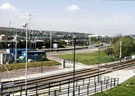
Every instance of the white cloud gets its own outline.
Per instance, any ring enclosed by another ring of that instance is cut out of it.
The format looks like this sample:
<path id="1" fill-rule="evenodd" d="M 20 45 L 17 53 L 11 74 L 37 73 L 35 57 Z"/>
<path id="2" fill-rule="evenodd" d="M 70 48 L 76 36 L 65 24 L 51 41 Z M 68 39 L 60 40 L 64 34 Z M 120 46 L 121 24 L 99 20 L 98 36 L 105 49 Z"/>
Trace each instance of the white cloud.
<path id="1" fill-rule="evenodd" d="M 16 11 L 16 14 L 19 18 L 28 20 L 31 15 L 29 12 L 18 11 L 17 13 Z"/>
<path id="2" fill-rule="evenodd" d="M 8 3 L 4 3 L 0 5 L 0 9 L 2 10 L 11 11 L 14 15 L 19 17 L 21 19 L 28 19 L 29 17 L 30 12 L 29 14 L 29 12 L 25 12 L 21 10 L 16 8 L 10 4 Z"/>
<path id="3" fill-rule="evenodd" d="M 80 9 L 77 5 L 70 5 L 72 6 L 68 6 L 67 9 L 69 11 L 76 11 Z"/>
<path id="4" fill-rule="evenodd" d="M 2 3 L 4 4 L 0 5 L 0 9 L 5 10 L 15 10 L 17 9 L 8 3 Z"/>

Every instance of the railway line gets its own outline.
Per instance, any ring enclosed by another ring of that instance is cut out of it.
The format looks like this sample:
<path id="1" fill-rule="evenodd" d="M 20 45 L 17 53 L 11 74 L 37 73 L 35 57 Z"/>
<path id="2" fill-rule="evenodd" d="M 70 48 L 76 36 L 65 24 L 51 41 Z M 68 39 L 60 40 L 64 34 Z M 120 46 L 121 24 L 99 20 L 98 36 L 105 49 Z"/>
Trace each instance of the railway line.
<path id="1" fill-rule="evenodd" d="M 73 82 L 73 72 L 71 71 L 72 72 L 68 72 L 55 75 L 43 77 L 41 78 L 30 79 L 26 82 L 28 82 L 27 85 L 28 90 L 35 90 L 38 85 L 38 89 L 46 89 L 50 88 L 48 89 L 54 88 L 54 87 L 63 85 L 68 84 Z M 75 75 L 76 77 L 75 81 L 77 82 L 81 80 L 83 80 L 87 78 L 90 78 L 98 76 L 104 74 L 115 71 L 122 69 L 127 68 L 134 66 L 135 66 L 135 60 L 129 60 L 127 61 L 123 61 L 121 65 L 118 63 L 111 64 L 107 65 L 104 65 L 100 66 L 100 70 L 97 69 L 99 68 L 90 68 L 76 71 Z M 2 90 L 2 94 L 1 96 L 3 96 L 3 94 L 8 93 L 6 92 L 12 93 L 13 88 L 15 93 L 19 92 L 23 92 L 25 89 L 25 81 L 23 80 L 16 80 L 18 81 L 14 81 L 14 86 L 6 88 L 6 86 L 4 89 L 4 85 L 8 84 L 10 82 L 2 82 L 3 89 Z"/>

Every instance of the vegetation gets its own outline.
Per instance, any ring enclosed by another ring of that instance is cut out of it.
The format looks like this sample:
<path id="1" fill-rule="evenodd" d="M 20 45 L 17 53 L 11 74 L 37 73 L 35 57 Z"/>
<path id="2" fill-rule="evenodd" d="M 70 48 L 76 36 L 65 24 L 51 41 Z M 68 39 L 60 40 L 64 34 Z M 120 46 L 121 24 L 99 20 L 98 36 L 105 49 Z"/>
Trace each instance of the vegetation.
<path id="1" fill-rule="evenodd" d="M 29 62 L 28 64 L 28 68 L 32 67 L 36 67 L 47 66 L 51 66 L 60 65 L 60 63 L 55 61 L 44 61 L 42 62 Z M 25 63 L 16 63 L 14 64 L 8 64 L 4 65 L 6 66 L 8 70 L 12 70 L 23 69 L 25 68 Z M 2 67 L 4 66 L 2 65 L 0 65 L 0 72 L 2 72 L 6 71 L 6 69 Z"/>
<path id="2" fill-rule="evenodd" d="M 91 37 L 91 42 L 97 42 L 99 40 L 95 37 Z"/>
<path id="3" fill-rule="evenodd" d="M 91 96 L 135 96 L 135 77 L 133 77 L 123 83 L 121 84 L 119 85 L 121 86 L 116 87 L 106 91 L 99 93 L 98 93 L 94 95 Z"/>
<path id="4" fill-rule="evenodd" d="M 100 63 L 104 63 L 114 61 L 119 59 L 112 56 L 108 56 L 104 51 L 101 51 L 100 54 L 98 52 L 90 53 L 86 53 L 76 54 L 76 62 L 79 62 L 87 65 L 91 65 Z M 66 60 L 70 60 L 73 61 L 73 54 L 66 54 L 64 55 L 60 55 L 59 57 Z M 98 55 L 100 55 L 99 62 L 98 59 Z"/>
<path id="5" fill-rule="evenodd" d="M 122 37 L 121 34 L 119 34 L 116 36 L 111 38 L 112 45 L 113 44 L 114 44 Z"/>
<path id="6" fill-rule="evenodd" d="M 120 53 L 120 41 L 122 41 L 122 57 L 128 56 L 132 55 L 135 51 L 135 48 L 134 41 L 131 37 L 127 36 L 120 38 L 119 41 L 116 42 L 113 47 L 113 50 L 116 57 L 119 57 Z"/>
<path id="7" fill-rule="evenodd" d="M 108 55 L 113 55 L 114 54 L 113 49 L 114 48 L 107 48 L 109 49 L 105 50 L 105 53 Z"/>

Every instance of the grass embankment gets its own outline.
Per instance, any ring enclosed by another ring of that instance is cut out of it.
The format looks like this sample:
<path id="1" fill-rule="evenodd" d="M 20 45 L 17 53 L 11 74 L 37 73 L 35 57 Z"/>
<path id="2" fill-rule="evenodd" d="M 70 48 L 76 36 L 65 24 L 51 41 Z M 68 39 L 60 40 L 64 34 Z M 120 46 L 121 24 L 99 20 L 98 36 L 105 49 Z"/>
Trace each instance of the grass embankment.
<path id="1" fill-rule="evenodd" d="M 99 93 L 98 93 L 94 95 L 91 96 L 135 96 L 135 77 L 133 77 L 123 83 L 121 84 L 119 85 L 121 86 L 116 87 L 106 91 Z"/>
<path id="2" fill-rule="evenodd" d="M 95 53 L 84 53 L 76 54 L 76 62 L 78 62 L 88 65 L 98 64 L 98 56 L 98 52 L 93 52 Z M 100 56 L 99 60 L 100 62 L 99 63 L 105 63 L 113 61 L 119 60 L 119 59 L 112 56 L 109 56 L 103 51 L 100 52 Z M 66 54 L 64 55 L 60 55 L 59 57 L 66 60 L 70 60 L 73 61 L 73 54 Z"/>
<path id="3" fill-rule="evenodd" d="M 47 66 L 51 66 L 60 65 L 60 63 L 55 61 L 44 61 L 42 62 L 29 62 L 28 64 L 28 68 L 32 67 L 36 67 Z M 8 64 L 4 65 L 6 66 L 8 70 L 12 70 L 23 69 L 25 68 L 25 63 L 15 63 L 13 64 Z M 5 67 L 2 65 L 0 65 L 0 72 L 2 72 L 6 71 L 6 69 L 2 67 Z"/>

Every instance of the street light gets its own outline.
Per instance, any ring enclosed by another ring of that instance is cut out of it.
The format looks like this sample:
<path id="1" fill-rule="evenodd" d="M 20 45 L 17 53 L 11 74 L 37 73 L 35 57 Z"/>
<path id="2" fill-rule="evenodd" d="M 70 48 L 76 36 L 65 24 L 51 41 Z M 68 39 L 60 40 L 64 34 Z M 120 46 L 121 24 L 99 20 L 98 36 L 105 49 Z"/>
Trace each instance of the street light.
<path id="1" fill-rule="evenodd" d="M 22 25 L 24 29 L 25 27 L 26 29 L 26 59 L 25 72 L 25 96 L 27 96 L 27 70 L 28 72 L 27 67 L 28 63 L 27 60 L 28 56 L 27 55 L 27 50 L 28 46 L 27 42 L 28 36 L 28 23 L 26 23 Z"/>
<path id="2" fill-rule="evenodd" d="M 73 96 L 75 96 L 75 50 L 76 38 L 76 33 L 73 33 L 73 37 L 74 43 L 73 42 L 74 47 L 74 51 L 73 62 Z"/>
<path id="3" fill-rule="evenodd" d="M 29 23 L 28 30 L 29 28 L 28 36 L 30 42 L 31 40 L 31 36 L 30 38 L 31 33 L 30 29 L 31 17 L 32 14 L 30 14 L 28 15 L 29 19 L 28 17 L 29 21 L 28 19 Z M 29 48 L 31 48 L 31 43 L 29 43 Z"/>
<path id="4" fill-rule="evenodd" d="M 28 27 L 30 31 L 31 18 L 32 14 L 29 14 L 29 26 Z M 29 41 L 31 39 L 30 34 L 31 34 L 29 30 Z"/>
<path id="5" fill-rule="evenodd" d="M 17 38 L 18 36 L 16 31 L 15 40 L 15 62 L 17 62 Z"/>
<path id="6" fill-rule="evenodd" d="M 98 81 L 99 83 L 100 76 L 99 71 L 101 70 L 99 70 L 100 58 L 100 48 L 102 47 L 99 47 L 98 50 Z"/>
<path id="7" fill-rule="evenodd" d="M 52 45 L 52 33 L 50 28 L 50 53 L 51 55 Z M 50 26 L 51 28 L 51 25 Z"/>
<path id="8" fill-rule="evenodd" d="M 121 66 L 121 62 L 122 52 L 122 41 L 120 41 L 120 64 Z"/>

